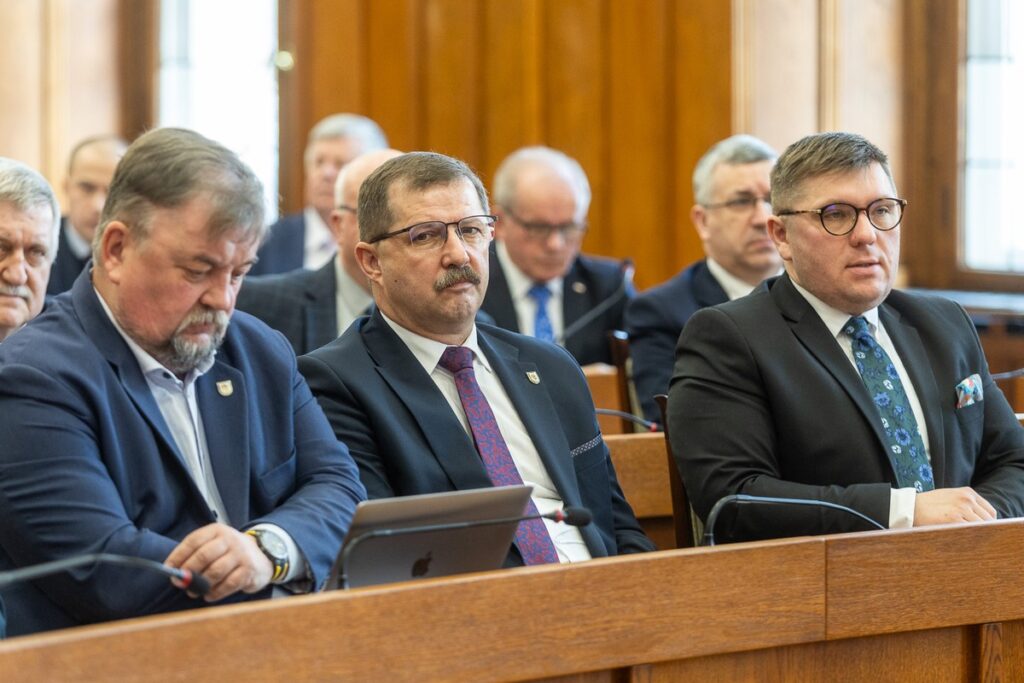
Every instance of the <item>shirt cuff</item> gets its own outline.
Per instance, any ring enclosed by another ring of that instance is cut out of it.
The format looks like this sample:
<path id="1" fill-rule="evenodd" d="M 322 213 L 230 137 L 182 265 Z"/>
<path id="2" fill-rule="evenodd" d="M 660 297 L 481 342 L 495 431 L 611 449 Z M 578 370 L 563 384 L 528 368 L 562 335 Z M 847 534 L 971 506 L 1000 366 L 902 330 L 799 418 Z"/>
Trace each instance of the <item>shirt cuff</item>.
<path id="1" fill-rule="evenodd" d="M 309 569 L 304 555 L 292 538 L 285 530 L 275 524 L 267 523 L 260 523 L 252 527 L 252 529 L 269 531 L 280 537 L 285 544 L 289 563 L 288 572 L 273 583 L 279 585 L 283 585 L 299 580 L 309 579 Z"/>
<path id="2" fill-rule="evenodd" d="M 913 527 L 917 490 L 911 487 L 891 490 L 889 512 L 889 529 L 909 528 Z"/>

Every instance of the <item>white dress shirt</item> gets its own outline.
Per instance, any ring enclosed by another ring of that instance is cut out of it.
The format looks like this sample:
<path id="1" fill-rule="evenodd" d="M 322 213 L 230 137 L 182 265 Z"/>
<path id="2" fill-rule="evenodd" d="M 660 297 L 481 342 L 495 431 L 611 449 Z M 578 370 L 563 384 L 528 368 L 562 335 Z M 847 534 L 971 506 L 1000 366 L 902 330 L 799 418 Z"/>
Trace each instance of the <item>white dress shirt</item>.
<path id="1" fill-rule="evenodd" d="M 877 307 L 861 314 L 867 321 L 876 341 L 889 356 L 897 372 L 905 390 L 925 448 L 927 458 L 930 462 L 930 445 L 923 410 L 915 388 L 890 338 L 880 320 Z M 835 339 L 852 365 L 856 368 L 852 347 L 852 339 L 842 331 L 844 326 L 852 316 L 836 309 L 823 302 L 801 286 L 793 282 L 795 288 L 808 302 L 817 313 Z M 913 487 L 893 489 L 890 498 L 889 528 L 909 528 L 913 526 L 916 491 Z"/>
<path id="2" fill-rule="evenodd" d="M 723 289 L 730 301 L 740 298 L 749 294 L 755 289 L 757 285 L 752 285 L 737 277 L 728 271 L 716 261 L 710 257 L 706 257 L 706 263 L 711 274 Z M 782 269 L 781 266 L 779 270 L 776 274 L 781 274 Z"/>
<path id="3" fill-rule="evenodd" d="M 503 243 L 498 239 L 495 243 L 497 257 L 505 276 L 516 313 L 519 330 L 523 335 L 536 336 L 535 331 L 536 316 L 538 307 L 535 299 L 529 295 L 530 288 L 537 284 L 518 268 L 512 261 Z M 552 294 L 547 303 L 547 311 L 555 339 L 560 339 L 564 331 L 563 291 L 564 279 L 560 277 L 543 283 Z"/>
<path id="4" fill-rule="evenodd" d="M 306 206 L 303 213 L 305 222 L 303 268 L 310 270 L 316 270 L 327 264 L 336 252 L 337 246 L 332 233 L 315 208 Z"/>
<path id="5" fill-rule="evenodd" d="M 488 360 L 479 347 L 475 324 L 469 336 L 462 344 L 474 354 L 474 372 L 479 386 L 491 408 L 520 476 L 525 484 L 533 487 L 532 499 L 540 514 L 546 514 L 563 508 L 564 504 L 515 408 Z M 381 313 L 382 317 L 411 351 L 442 393 L 471 440 L 472 434 L 452 374 L 438 365 L 447 345 L 413 333 Z M 561 562 L 575 562 L 590 559 L 590 555 L 578 527 L 543 519 Z"/>
<path id="6" fill-rule="evenodd" d="M 68 219 L 65 228 L 65 237 L 68 248 L 75 257 L 80 260 L 87 260 L 91 255 L 91 245 L 77 230 Z"/>
<path id="7" fill-rule="evenodd" d="M 336 281 L 336 307 L 337 333 L 338 337 L 358 317 L 362 315 L 366 309 L 373 301 L 372 296 L 357 282 L 347 273 L 341 263 L 340 255 L 334 259 L 334 265 Z"/>

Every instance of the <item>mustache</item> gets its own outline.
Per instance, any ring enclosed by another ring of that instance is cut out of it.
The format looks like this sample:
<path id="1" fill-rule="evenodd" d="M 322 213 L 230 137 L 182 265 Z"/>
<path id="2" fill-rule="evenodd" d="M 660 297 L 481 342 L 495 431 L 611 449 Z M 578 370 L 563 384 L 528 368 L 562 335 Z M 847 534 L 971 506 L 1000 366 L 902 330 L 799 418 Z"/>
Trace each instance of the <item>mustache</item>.
<path id="1" fill-rule="evenodd" d="M 31 296 L 31 291 L 26 285 L 16 285 L 0 284 L 0 294 L 10 296 L 15 296 L 23 299 L 27 301 Z"/>
<path id="2" fill-rule="evenodd" d="M 434 288 L 436 292 L 440 292 L 450 287 L 463 282 L 468 282 L 475 285 L 480 284 L 481 278 L 479 274 L 470 266 L 467 264 L 462 266 L 454 266 L 449 268 L 435 281 Z"/>
<path id="3" fill-rule="evenodd" d="M 230 318 L 226 312 L 218 310 L 197 309 L 190 312 L 179 325 L 175 332 L 176 336 L 192 325 L 199 324 L 213 324 L 216 328 L 215 334 L 222 336 L 228 326 Z"/>

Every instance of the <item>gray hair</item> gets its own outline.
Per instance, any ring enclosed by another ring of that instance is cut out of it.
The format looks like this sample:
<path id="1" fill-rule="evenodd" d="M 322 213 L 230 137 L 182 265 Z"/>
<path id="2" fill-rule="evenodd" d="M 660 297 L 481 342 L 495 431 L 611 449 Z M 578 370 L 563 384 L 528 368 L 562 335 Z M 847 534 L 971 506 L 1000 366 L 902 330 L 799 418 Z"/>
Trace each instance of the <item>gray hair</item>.
<path id="1" fill-rule="evenodd" d="M 543 146 L 532 146 L 518 149 L 503 160 L 496 171 L 493 186 L 494 199 L 497 204 L 514 211 L 516 207 L 516 192 L 518 175 L 524 168 L 541 166 L 549 169 L 566 180 L 573 190 L 577 222 L 583 222 L 586 217 L 592 198 L 590 186 L 585 172 L 578 162 L 561 151 Z"/>
<path id="2" fill-rule="evenodd" d="M 833 173 L 841 173 L 864 169 L 875 163 L 880 165 L 895 188 L 887 157 L 884 152 L 860 135 L 843 132 L 826 132 L 807 136 L 790 145 L 779 159 L 771 174 L 771 194 L 773 211 L 793 209 L 789 204 L 796 200 L 803 183 L 809 179 Z"/>
<path id="3" fill-rule="evenodd" d="M 721 164 L 736 165 L 748 164 L 777 159 L 778 152 L 761 139 L 747 134 L 738 134 L 720 141 L 711 147 L 701 158 L 696 165 L 692 177 L 693 191 L 696 202 L 702 205 L 710 204 L 713 200 L 712 191 L 712 176 L 716 168 Z"/>
<path id="4" fill-rule="evenodd" d="M 349 113 L 340 113 L 327 116 L 319 121 L 309 132 L 304 158 L 308 165 L 314 143 L 321 140 L 341 138 L 351 138 L 360 141 L 362 147 L 360 153 L 374 150 L 388 148 L 387 138 L 380 126 L 375 122 L 367 117 Z"/>
<path id="5" fill-rule="evenodd" d="M 478 176 L 463 161 L 434 152 L 413 152 L 399 156 L 384 163 L 366 178 L 360 189 L 358 203 L 360 239 L 365 243 L 387 232 L 395 220 L 393 208 L 390 204 L 390 187 L 401 182 L 408 190 L 423 191 L 439 186 L 446 186 L 463 179 L 469 180 L 476 192 L 485 214 L 490 210 L 486 191 Z"/>
<path id="6" fill-rule="evenodd" d="M 162 128 L 145 133 L 130 146 L 116 169 L 93 242 L 94 259 L 99 256 L 98 251 L 107 225 L 114 220 L 124 222 L 129 232 L 139 239 L 147 238 L 152 209 L 172 209 L 181 207 L 201 196 L 211 201 L 210 236 L 215 237 L 240 229 L 245 237 L 262 240 L 266 233 L 261 183 L 251 169 L 233 152 L 218 143 L 190 130 L 174 128 Z"/>
<path id="7" fill-rule="evenodd" d="M 14 207 L 17 211 L 24 212 L 41 207 L 49 208 L 51 216 L 51 240 L 48 256 L 51 264 L 56 255 L 59 242 L 60 210 L 58 202 L 52 188 L 42 175 L 22 162 L 0 156 L 0 204 L 8 204 Z"/>

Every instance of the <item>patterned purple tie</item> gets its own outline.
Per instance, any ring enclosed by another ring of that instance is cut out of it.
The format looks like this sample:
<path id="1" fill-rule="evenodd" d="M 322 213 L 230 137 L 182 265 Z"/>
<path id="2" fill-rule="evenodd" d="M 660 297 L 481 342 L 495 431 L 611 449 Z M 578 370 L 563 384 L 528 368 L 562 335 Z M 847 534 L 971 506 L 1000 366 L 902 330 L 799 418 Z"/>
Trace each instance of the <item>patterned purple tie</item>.
<path id="1" fill-rule="evenodd" d="M 493 412 L 477 382 L 473 368 L 473 351 L 465 347 L 447 347 L 438 364 L 453 374 L 461 402 L 466 414 L 477 448 L 490 479 L 495 486 L 521 485 L 523 482 L 501 433 Z M 526 565 L 558 562 L 557 554 L 544 523 L 540 518 L 520 522 L 514 540 Z M 525 515 L 537 515 L 538 511 L 531 498 L 525 510 Z"/>

